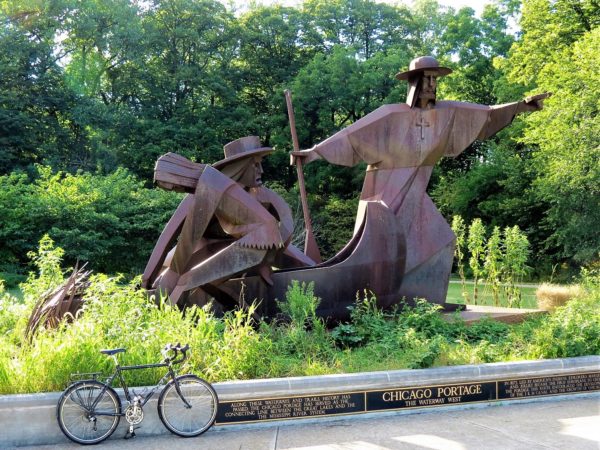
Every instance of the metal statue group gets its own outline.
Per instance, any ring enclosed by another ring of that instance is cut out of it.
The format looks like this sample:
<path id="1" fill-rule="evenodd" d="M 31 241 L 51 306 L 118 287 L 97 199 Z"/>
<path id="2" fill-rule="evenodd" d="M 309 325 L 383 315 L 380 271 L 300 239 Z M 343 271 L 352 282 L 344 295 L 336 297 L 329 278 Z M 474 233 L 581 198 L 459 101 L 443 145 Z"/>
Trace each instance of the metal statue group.
<path id="1" fill-rule="evenodd" d="M 373 291 L 381 308 L 420 297 L 451 309 L 445 302 L 454 253 L 455 235 L 425 191 L 434 166 L 443 156 L 456 157 L 476 140 L 487 139 L 511 123 L 518 113 L 540 110 L 546 94 L 529 97 L 522 101 L 492 106 L 436 99 L 437 78 L 451 74 L 451 69 L 440 66 L 434 57 L 424 56 L 411 61 L 409 69 L 396 75 L 396 79 L 408 81 L 407 103 L 385 105 L 308 150 L 298 150 L 290 92 L 286 93 L 294 148 L 291 162 L 297 165 L 306 229 L 306 244 L 303 252 L 292 244 L 293 220 L 290 208 L 278 194 L 262 185 L 262 159 L 274 149 L 262 146 L 258 137 L 248 135 L 224 146 L 225 159 L 211 165 L 194 163 L 174 153 L 165 154 L 156 163 L 154 179 L 161 188 L 188 193 L 170 219 L 156 244 L 143 275 L 143 286 L 151 292 L 160 291 L 180 306 L 211 303 L 217 312 L 260 300 L 258 314 L 271 317 L 277 313 L 275 299 L 283 300 L 292 280 L 314 282 L 315 294 L 322 299 L 317 313 L 323 317 L 337 320 L 346 318 L 358 291 Z M 301 167 L 317 159 L 344 166 L 353 166 L 364 161 L 367 166 L 352 239 L 333 257 L 322 263 L 312 232 Z"/>

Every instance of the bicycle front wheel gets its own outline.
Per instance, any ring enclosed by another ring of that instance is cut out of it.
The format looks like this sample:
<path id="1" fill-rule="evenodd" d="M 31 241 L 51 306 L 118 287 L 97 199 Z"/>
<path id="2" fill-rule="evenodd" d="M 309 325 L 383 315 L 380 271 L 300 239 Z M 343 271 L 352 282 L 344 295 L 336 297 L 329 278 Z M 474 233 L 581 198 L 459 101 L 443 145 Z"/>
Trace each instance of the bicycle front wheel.
<path id="1" fill-rule="evenodd" d="M 216 393 L 210 384 L 194 375 L 183 375 L 168 383 L 161 393 L 158 402 L 158 409 L 159 417 L 165 427 L 175 434 L 184 437 L 193 437 L 201 434 L 211 427 L 215 420 L 217 411 L 218 399 Z"/>
<path id="2" fill-rule="evenodd" d="M 96 444 L 108 438 L 117 427 L 120 420 L 121 402 L 116 392 L 110 387 L 93 379 L 76 383 L 67 388 L 60 398 L 57 407 L 57 419 L 60 428 L 69 439 L 80 444 Z"/>

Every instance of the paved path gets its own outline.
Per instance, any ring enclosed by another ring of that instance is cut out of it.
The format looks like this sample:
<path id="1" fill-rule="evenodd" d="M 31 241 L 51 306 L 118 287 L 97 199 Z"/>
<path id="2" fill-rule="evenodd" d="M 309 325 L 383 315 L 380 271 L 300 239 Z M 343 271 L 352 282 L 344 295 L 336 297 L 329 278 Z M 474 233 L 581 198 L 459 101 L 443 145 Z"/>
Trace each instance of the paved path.
<path id="1" fill-rule="evenodd" d="M 98 448 L 105 449 L 143 450 L 154 449 L 182 450 L 187 449 L 226 450 L 376 450 L 399 449 L 437 449 L 441 450 L 492 449 L 559 449 L 600 450 L 600 394 L 585 397 L 553 399 L 532 403 L 515 402 L 509 405 L 489 406 L 467 409 L 428 410 L 419 414 L 388 413 L 384 415 L 356 416 L 324 421 L 276 423 L 231 427 L 223 426 L 215 427 L 198 438 L 184 439 L 173 436 L 144 437 L 142 428 L 135 439 L 126 441 L 121 439 L 111 440 L 101 444 Z M 30 449 L 81 449 L 78 445 L 66 443 L 66 438 L 64 444 L 49 446 L 26 447 Z"/>
<path id="2" fill-rule="evenodd" d="M 517 283 L 513 285 L 521 288 L 535 288 L 539 287 L 541 283 Z M 451 284 L 461 284 L 462 280 L 452 279 L 448 281 Z M 484 287 L 488 285 L 485 281 L 479 281 L 478 285 Z M 474 285 L 474 281 L 470 280 L 465 280 L 465 284 L 468 285 Z M 508 286 L 508 284 L 506 283 L 502 283 L 498 285 L 501 286 Z"/>

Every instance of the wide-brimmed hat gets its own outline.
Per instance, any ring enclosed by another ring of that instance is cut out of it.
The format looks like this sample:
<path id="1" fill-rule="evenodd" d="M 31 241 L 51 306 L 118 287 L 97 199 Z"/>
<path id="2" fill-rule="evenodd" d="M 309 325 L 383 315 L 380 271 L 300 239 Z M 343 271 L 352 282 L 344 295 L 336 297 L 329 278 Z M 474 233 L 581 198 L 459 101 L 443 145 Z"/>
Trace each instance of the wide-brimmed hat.
<path id="1" fill-rule="evenodd" d="M 444 76 L 449 74 L 453 71 L 450 68 L 440 67 L 438 62 L 433 56 L 422 56 L 412 60 L 409 65 L 409 70 L 397 73 L 395 77 L 400 80 L 406 80 L 422 72 L 427 71 L 435 72 L 438 77 Z"/>
<path id="2" fill-rule="evenodd" d="M 230 142 L 224 146 L 224 152 L 225 158 L 211 165 L 215 168 L 219 169 L 233 162 L 238 161 L 241 159 L 253 156 L 263 156 L 272 152 L 274 148 L 268 147 L 263 147 L 258 136 L 248 136 Z"/>

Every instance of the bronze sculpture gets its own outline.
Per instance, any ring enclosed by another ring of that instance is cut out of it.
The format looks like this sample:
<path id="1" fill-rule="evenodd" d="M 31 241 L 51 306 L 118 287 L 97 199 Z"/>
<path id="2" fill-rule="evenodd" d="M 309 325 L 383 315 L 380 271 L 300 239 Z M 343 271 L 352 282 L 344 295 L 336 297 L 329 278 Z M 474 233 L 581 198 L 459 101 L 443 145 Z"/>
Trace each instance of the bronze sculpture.
<path id="1" fill-rule="evenodd" d="M 408 81 L 409 86 L 406 104 L 385 105 L 381 107 L 309 150 L 293 153 L 294 158 L 302 157 L 305 163 L 321 158 L 335 164 L 352 166 L 363 160 L 368 164 L 360 200 L 355 229 L 356 234 L 369 203 L 376 202 L 385 205 L 393 212 L 406 240 L 406 262 L 398 295 L 409 300 L 419 297 L 444 305 L 454 252 L 455 236 L 425 191 L 435 163 L 443 156 L 456 157 L 474 141 L 487 139 L 511 123 L 514 117 L 521 112 L 539 110 L 548 94 L 542 94 L 517 102 L 494 106 L 489 106 L 451 101 L 436 102 L 437 78 L 450 74 L 452 69 L 440 67 L 435 57 L 425 56 L 412 60 L 408 70 L 396 75 L 396 79 Z"/>
<path id="2" fill-rule="evenodd" d="M 284 200 L 274 192 L 262 186 L 262 157 L 270 153 L 273 149 L 261 146 L 257 136 L 249 136 L 229 143 L 224 148 L 226 158 L 212 165 L 194 163 L 176 154 L 168 153 L 158 160 L 155 169 L 155 182 L 164 189 L 186 192 L 190 195 L 185 197 L 160 236 L 144 272 L 142 285 L 147 289 L 159 289 L 168 295 L 172 303 L 205 303 L 210 296 L 225 300 L 221 307 L 230 308 L 238 304 L 226 301 L 232 297 L 219 295 L 219 284 L 239 273 L 257 273 L 269 284 L 271 267 L 308 265 L 314 263 L 290 243 L 293 225 L 291 210 Z"/>
<path id="3" fill-rule="evenodd" d="M 348 316 L 348 306 L 354 303 L 357 291 L 370 290 L 377 296 L 379 306 L 385 307 L 418 297 L 449 307 L 445 302 L 454 249 L 455 236 L 425 191 L 434 165 L 443 156 L 456 157 L 475 140 L 489 138 L 510 123 L 517 113 L 539 110 L 548 94 L 537 95 L 518 102 L 494 106 L 448 101 L 436 102 L 437 78 L 451 73 L 450 69 L 441 67 L 433 57 L 425 56 L 412 60 L 408 71 L 397 74 L 396 79 L 409 81 L 407 104 L 384 105 L 309 150 L 292 152 L 292 163 L 299 157 L 304 164 L 322 158 L 334 164 L 352 166 L 363 160 L 368 164 L 358 210 L 353 238 L 336 256 L 322 263 L 314 264 L 310 258 L 300 256 L 298 250 L 285 244 L 289 241 L 288 228 L 274 240 L 276 225 L 262 214 L 262 236 L 269 236 L 268 240 L 254 247 L 229 245 L 211 252 L 210 245 L 200 244 L 201 250 L 188 248 L 191 242 L 199 242 L 185 226 L 172 261 L 167 260 L 168 269 L 156 279 L 158 261 L 166 254 L 164 245 L 159 242 L 144 276 L 146 286 L 163 287 L 176 302 L 182 289 L 192 290 L 200 287 L 222 305 L 234 305 L 242 297 L 261 300 L 259 312 L 269 317 L 277 313 L 274 299 L 283 299 L 289 283 L 294 280 L 315 282 L 315 293 L 323 299 L 317 313 L 324 317 L 340 319 Z M 238 261 L 238 266 L 212 271 L 212 276 L 199 275 L 199 260 L 209 268 L 212 255 L 223 258 L 224 252 Z M 187 192 L 195 192 L 195 205 L 185 206 L 186 224 L 193 224 L 194 211 L 203 209 L 201 198 L 207 193 L 194 185 L 198 173 L 190 173 Z M 283 248 L 290 258 L 271 273 L 269 269 Z M 178 210 L 166 228 L 181 226 L 183 213 Z M 239 211 L 243 230 L 247 225 L 243 218 L 250 213 Z M 158 163 L 156 181 L 162 182 Z M 170 239 L 175 235 L 169 231 L 163 241 Z M 184 279 L 174 284 L 170 277 Z M 204 280 L 213 277 L 212 281 L 204 286 Z"/>

